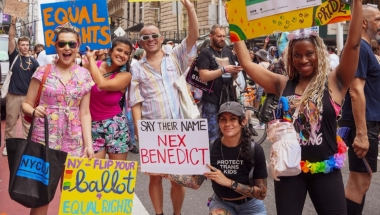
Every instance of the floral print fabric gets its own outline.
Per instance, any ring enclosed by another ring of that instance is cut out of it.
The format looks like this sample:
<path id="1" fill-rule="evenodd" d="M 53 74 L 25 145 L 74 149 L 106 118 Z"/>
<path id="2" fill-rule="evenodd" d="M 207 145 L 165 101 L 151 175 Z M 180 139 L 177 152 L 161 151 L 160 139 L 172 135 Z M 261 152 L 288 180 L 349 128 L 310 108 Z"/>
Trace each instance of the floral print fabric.
<path id="1" fill-rule="evenodd" d="M 62 78 L 55 65 L 52 65 L 51 70 L 48 75 L 41 94 L 40 105 L 44 106 L 47 114 L 49 129 L 49 147 L 53 149 L 67 152 L 70 156 L 81 157 L 83 154 L 83 141 L 79 107 L 82 99 L 85 94 L 89 93 L 92 83 L 92 79 L 88 70 L 76 65 L 70 69 L 71 79 L 66 83 L 62 82 Z M 38 142 L 45 145 L 44 130 L 44 118 L 36 118 L 32 136 L 32 141 Z M 33 78 L 41 81 L 45 71 L 45 66 L 37 68 L 39 69 L 34 73 Z"/>
<path id="2" fill-rule="evenodd" d="M 129 148 L 130 140 L 130 135 L 129 130 L 127 124 L 127 120 L 124 114 L 120 113 L 112 118 L 100 121 L 92 121 L 92 132 L 93 144 L 94 152 L 96 153 L 105 149 L 106 149 L 106 152 L 114 154 L 120 154 L 128 152 Z"/>

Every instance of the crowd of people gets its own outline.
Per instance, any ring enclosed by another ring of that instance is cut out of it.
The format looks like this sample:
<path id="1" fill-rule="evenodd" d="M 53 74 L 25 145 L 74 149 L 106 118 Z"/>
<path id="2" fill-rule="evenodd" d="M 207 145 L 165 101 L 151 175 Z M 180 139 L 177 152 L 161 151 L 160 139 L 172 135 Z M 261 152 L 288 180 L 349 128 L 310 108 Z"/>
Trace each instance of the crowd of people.
<path id="1" fill-rule="evenodd" d="M 150 179 L 148 191 L 156 215 L 162 215 L 164 202 L 162 181 L 167 178 L 171 183 L 170 193 L 174 215 L 179 215 L 185 198 L 185 187 L 198 189 L 206 178 L 211 180 L 214 193 L 210 199 L 209 214 L 267 214 L 263 200 L 266 196 L 268 172 L 263 148 L 258 144 L 252 143 L 251 114 L 247 114 L 243 106 L 248 103 L 258 108 L 263 92 L 286 97 L 292 113 L 299 106 L 298 120 L 294 124 L 302 151 L 301 160 L 302 172 L 295 176 L 281 177 L 274 185 L 277 214 L 301 214 L 308 193 L 318 214 L 362 214 L 366 194 L 371 182 L 371 172 L 377 172 L 378 143 L 380 114 L 376 109 L 380 104 L 380 99 L 375 96 L 380 93 L 379 35 L 380 27 L 380 11 L 373 6 L 363 5 L 361 0 L 354 0 L 351 20 L 346 43 L 339 57 L 331 47 L 327 48 L 322 39 L 315 33 L 304 29 L 279 35 L 277 46 L 267 47 L 270 39 L 266 39 L 263 47 L 249 50 L 243 40 L 233 44 L 233 50 L 225 44 L 226 29 L 217 23 L 210 28 L 210 46 L 197 51 L 198 22 L 194 6 L 189 0 L 181 0 L 188 14 L 188 32 L 192 32 L 178 46 L 169 40 L 166 45 L 158 27 L 153 25 L 145 25 L 140 32 L 140 48 L 136 50 L 132 42 L 125 37 L 117 37 L 112 40 L 112 47 L 108 50 L 91 50 L 89 46 L 84 54 L 78 51 L 81 43 L 79 34 L 69 22 L 60 26 L 54 31 L 56 56 L 47 56 L 43 45 L 36 45 L 33 51 L 29 50 L 30 40 L 26 37 L 15 38 L 15 19 L 10 23 L 8 52 L 13 73 L 6 101 L 6 118 L 5 139 L 15 137 L 15 127 L 17 119 L 21 115 L 24 136 L 27 137 L 29 122 L 24 119 L 24 115 L 36 117 L 31 140 L 44 144 L 44 115 L 49 121 L 50 147 L 76 157 L 96 158 L 120 160 L 126 160 L 129 151 L 139 153 L 136 141 L 139 136 L 136 126 L 137 120 L 170 119 L 183 119 L 183 114 L 180 105 L 179 93 L 172 84 L 187 70 L 198 51 L 198 68 L 202 82 L 214 81 L 213 93 L 203 93 L 200 99 L 202 118 L 207 118 L 210 147 L 210 171 L 202 175 L 147 174 Z M 256 97 L 249 101 L 222 101 L 222 92 L 225 85 L 236 85 L 244 89 L 251 84 L 256 90 Z M 343 139 L 347 144 L 350 175 L 345 187 L 343 182 L 341 170 L 346 147 L 339 138 Z M 48 205 L 30 210 L 32 215 L 47 214 Z M 225 161 L 234 161 L 236 171 L 225 173 Z M 36 101 L 40 83 L 44 86 L 40 99 Z M 328 167 L 331 158 L 337 165 Z M 7 155 L 6 147 L 2 155 Z M 320 169 L 311 168 L 312 164 Z M 263 127 L 259 123 L 256 128 Z"/>

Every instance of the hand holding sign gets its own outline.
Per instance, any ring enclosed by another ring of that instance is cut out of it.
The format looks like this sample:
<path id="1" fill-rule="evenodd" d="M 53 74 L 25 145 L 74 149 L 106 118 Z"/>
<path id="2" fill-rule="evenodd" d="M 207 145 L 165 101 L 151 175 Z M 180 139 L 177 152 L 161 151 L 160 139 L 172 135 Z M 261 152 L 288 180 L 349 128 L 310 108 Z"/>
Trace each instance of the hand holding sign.
<path id="1" fill-rule="evenodd" d="M 207 167 L 210 168 L 211 172 L 208 172 L 204 173 L 204 176 L 209 179 L 214 181 L 219 184 L 223 186 L 230 187 L 231 185 L 231 179 L 229 179 L 218 169 L 214 167 L 209 164 L 207 164 Z"/>

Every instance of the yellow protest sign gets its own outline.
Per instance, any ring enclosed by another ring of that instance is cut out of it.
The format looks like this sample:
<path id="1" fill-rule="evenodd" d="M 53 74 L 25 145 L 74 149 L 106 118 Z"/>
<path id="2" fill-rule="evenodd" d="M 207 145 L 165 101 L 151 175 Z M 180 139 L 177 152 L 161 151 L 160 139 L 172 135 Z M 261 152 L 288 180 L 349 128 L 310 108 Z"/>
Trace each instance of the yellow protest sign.
<path id="1" fill-rule="evenodd" d="M 15 0 L 8 0 L 6 1 L 5 2 L 4 9 L 4 13 L 7 14 L 18 17 L 22 18 L 27 16 L 27 12 L 28 4 L 27 2 L 23 2 Z"/>
<path id="2" fill-rule="evenodd" d="M 64 174 L 63 185 L 59 211 L 59 215 L 76 214 L 84 214 L 88 215 L 99 214 L 131 214 L 132 210 L 134 193 L 138 163 L 133 161 L 125 161 L 98 159 L 92 159 L 68 157 L 66 163 L 66 168 Z"/>
<path id="3" fill-rule="evenodd" d="M 339 0 L 322 0 L 322 4 L 315 6 L 268 16 L 252 20 L 248 20 L 247 11 L 247 4 L 252 1 L 262 2 L 264 0 L 227 0 L 227 11 L 229 20 L 230 34 L 230 38 L 232 42 L 260 37 L 280 32 L 291 31 L 303 28 L 308 28 L 314 26 L 319 26 L 339 22 L 346 21 L 351 19 L 351 14 L 349 5 L 343 3 Z M 296 4 L 299 2 L 297 1 L 291 1 L 291 3 Z"/>

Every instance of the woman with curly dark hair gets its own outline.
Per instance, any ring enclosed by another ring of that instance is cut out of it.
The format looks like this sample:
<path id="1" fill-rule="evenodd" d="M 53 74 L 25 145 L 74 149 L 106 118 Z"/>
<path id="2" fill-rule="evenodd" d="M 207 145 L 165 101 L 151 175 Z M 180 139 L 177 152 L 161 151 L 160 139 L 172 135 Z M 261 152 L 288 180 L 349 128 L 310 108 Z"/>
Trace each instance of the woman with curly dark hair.
<path id="1" fill-rule="evenodd" d="M 221 105 L 218 115 L 218 119 L 220 130 L 220 137 L 216 139 L 210 148 L 210 159 L 211 165 L 208 165 L 211 171 L 201 175 L 163 175 L 163 177 L 187 187 L 198 189 L 206 178 L 211 180 L 213 189 L 215 194 L 210 200 L 209 210 L 210 214 L 232 214 L 236 215 L 243 214 L 251 214 L 258 215 L 267 214 L 265 206 L 262 200 L 265 198 L 267 189 L 267 177 L 268 175 L 266 167 L 265 156 L 263 149 L 258 143 L 253 146 L 254 152 L 251 151 L 251 133 L 247 126 L 247 122 L 244 109 L 242 105 L 236 102 L 228 102 Z M 254 166 L 252 174 L 250 173 Z M 254 153 L 253 157 L 250 153 Z"/>

